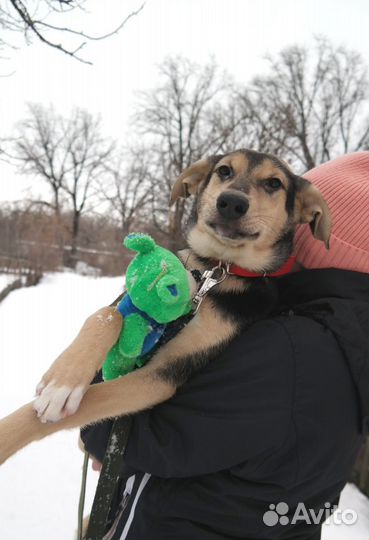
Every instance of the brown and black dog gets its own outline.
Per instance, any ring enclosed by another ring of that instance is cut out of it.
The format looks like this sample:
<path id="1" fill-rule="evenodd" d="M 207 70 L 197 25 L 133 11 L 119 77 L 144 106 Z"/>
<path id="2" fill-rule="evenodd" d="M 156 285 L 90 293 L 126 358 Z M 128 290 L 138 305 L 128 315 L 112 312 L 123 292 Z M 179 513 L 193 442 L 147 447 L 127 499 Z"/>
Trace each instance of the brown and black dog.
<path id="1" fill-rule="evenodd" d="M 274 301 L 273 290 L 268 279 L 249 279 L 226 273 L 226 278 L 207 294 L 194 317 L 174 338 L 159 348 L 149 363 L 144 367 L 118 379 L 90 386 L 90 382 L 102 364 L 109 349 L 116 342 L 122 326 L 122 317 L 113 306 L 103 308 L 88 318 L 74 342 L 55 361 L 39 383 L 35 402 L 26 405 L 0 421 L 0 463 L 27 444 L 59 430 L 82 426 L 108 418 L 137 412 L 169 399 L 190 374 L 220 352 L 239 333 L 250 323 L 271 313 Z M 262 274 L 273 273 L 290 257 L 295 226 L 300 223 L 309 223 L 314 236 L 328 246 L 331 226 L 329 210 L 320 192 L 306 180 L 294 174 L 286 164 L 272 155 L 248 150 L 238 150 L 227 154 L 198 161 L 183 172 L 174 184 L 171 203 L 182 197 L 193 195 L 195 199 L 187 231 L 189 249 L 181 255 L 188 268 L 203 272 L 212 268 L 218 263 L 225 265 L 231 264 Z"/>

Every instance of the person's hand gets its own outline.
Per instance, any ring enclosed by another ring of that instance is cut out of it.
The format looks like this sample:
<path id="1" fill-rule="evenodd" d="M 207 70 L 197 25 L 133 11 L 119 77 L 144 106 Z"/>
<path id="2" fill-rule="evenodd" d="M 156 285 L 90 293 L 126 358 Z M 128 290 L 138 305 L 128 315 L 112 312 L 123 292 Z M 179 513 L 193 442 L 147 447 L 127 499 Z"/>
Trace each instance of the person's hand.
<path id="1" fill-rule="evenodd" d="M 91 455 L 92 465 L 92 469 L 95 471 L 100 472 L 102 467 L 102 466 L 101 462 L 97 460 L 97 459 L 92 456 Z"/>

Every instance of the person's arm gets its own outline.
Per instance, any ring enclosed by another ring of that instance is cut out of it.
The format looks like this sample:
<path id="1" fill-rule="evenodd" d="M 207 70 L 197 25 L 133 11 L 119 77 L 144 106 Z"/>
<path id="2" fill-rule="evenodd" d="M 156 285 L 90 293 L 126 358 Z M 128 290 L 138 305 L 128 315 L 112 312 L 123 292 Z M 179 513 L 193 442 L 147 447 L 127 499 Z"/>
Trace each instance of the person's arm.
<path id="1" fill-rule="evenodd" d="M 271 452 L 282 444 L 290 427 L 294 380 L 294 358 L 289 339 L 282 325 L 276 319 L 257 323 L 230 344 L 221 357 L 211 362 L 178 390 L 176 395 L 168 401 L 135 416 L 125 455 L 125 462 L 132 467 L 162 477 L 187 477 L 206 474 L 225 469 L 252 458 L 265 452 Z"/>

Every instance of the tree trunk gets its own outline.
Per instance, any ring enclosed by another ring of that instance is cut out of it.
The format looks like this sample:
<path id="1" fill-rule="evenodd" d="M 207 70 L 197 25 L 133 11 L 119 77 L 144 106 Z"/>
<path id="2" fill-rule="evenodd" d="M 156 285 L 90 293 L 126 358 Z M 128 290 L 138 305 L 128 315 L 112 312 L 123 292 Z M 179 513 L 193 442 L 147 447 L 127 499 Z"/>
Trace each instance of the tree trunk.
<path id="1" fill-rule="evenodd" d="M 81 215 L 79 211 L 74 211 L 73 216 L 72 229 L 71 233 L 70 248 L 65 253 L 64 261 L 66 266 L 74 269 L 76 265 L 78 256 L 77 255 L 77 251 L 78 251 L 77 247 L 78 237 L 80 225 L 80 219 Z"/>

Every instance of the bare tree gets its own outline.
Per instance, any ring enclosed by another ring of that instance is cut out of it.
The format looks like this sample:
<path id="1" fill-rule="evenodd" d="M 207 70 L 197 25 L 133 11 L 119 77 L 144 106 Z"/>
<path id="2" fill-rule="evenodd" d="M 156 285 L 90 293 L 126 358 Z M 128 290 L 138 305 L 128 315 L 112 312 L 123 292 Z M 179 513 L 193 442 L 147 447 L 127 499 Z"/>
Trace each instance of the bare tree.
<path id="1" fill-rule="evenodd" d="M 154 187 L 150 169 L 151 165 L 149 153 L 139 148 L 126 150 L 126 151 L 116 159 L 107 165 L 104 181 L 100 183 L 100 187 L 101 199 L 103 203 L 107 201 L 109 205 L 108 210 L 109 215 L 121 232 L 122 238 L 134 229 L 133 228 L 147 225 L 148 212 L 150 211 L 153 198 L 153 191 Z M 149 218 L 149 222 L 153 221 Z"/>
<path id="2" fill-rule="evenodd" d="M 134 125 L 138 130 L 143 140 L 151 150 L 153 157 L 151 164 L 151 175 L 154 180 L 153 218 L 158 229 L 167 233 L 172 247 L 176 247 L 182 242 L 183 224 L 186 213 L 185 201 L 177 201 L 174 208 L 170 210 L 168 219 L 168 204 L 170 191 L 174 180 L 182 170 L 198 159 L 209 154 L 221 152 L 225 147 L 230 135 L 235 128 L 236 119 L 222 112 L 226 110 L 231 83 L 229 75 L 220 73 L 214 62 L 201 66 L 182 58 L 167 58 L 160 67 L 161 84 L 151 91 L 143 93 L 134 120 Z"/>
<path id="3" fill-rule="evenodd" d="M 74 29 L 67 23 L 62 22 L 71 11 L 84 11 L 84 7 L 88 5 L 88 0 L 32 0 L 31 2 L 22 0 L 3 0 L 0 10 L 0 29 L 2 33 L 0 40 L 0 50 L 15 47 L 14 41 L 11 37 L 12 34 L 20 35 L 28 45 L 35 39 L 46 45 L 74 58 L 84 63 L 92 64 L 80 55 L 81 51 L 88 41 L 103 40 L 119 32 L 131 18 L 138 14 L 143 9 L 144 4 L 138 9 L 130 13 L 113 29 L 108 33 L 95 36 Z M 73 45 L 67 46 L 61 42 L 68 34 L 72 40 Z M 9 36 L 8 40 L 5 35 Z"/>
<path id="4" fill-rule="evenodd" d="M 306 170 L 339 154 L 369 148 L 368 93 L 368 82 L 367 71 L 360 55 L 341 47 L 336 48 L 325 39 L 317 37 L 314 48 L 310 49 L 294 46 L 285 49 L 275 58 L 269 57 L 270 69 L 267 75 L 254 78 L 252 84 L 239 95 L 244 117 L 248 117 L 248 126 L 258 126 L 266 140 L 266 148 L 277 149 L 299 167 Z"/>
<path id="5" fill-rule="evenodd" d="M 35 178 L 40 180 L 48 187 L 52 194 L 51 201 L 44 198 L 34 200 L 34 203 L 49 207 L 58 215 L 63 205 L 71 211 L 71 241 L 70 264 L 75 260 L 77 242 L 81 217 L 91 206 L 92 197 L 96 192 L 97 180 L 101 180 L 101 175 L 105 174 L 107 166 L 113 154 L 115 143 L 103 137 L 100 133 L 100 120 L 94 118 L 84 110 L 76 108 L 70 118 L 66 119 L 59 115 L 51 108 L 45 108 L 40 105 L 29 105 L 29 117 L 19 125 L 17 136 L 13 141 L 13 162 L 17 165 L 20 172 L 24 174 L 32 174 Z"/>
<path id="6" fill-rule="evenodd" d="M 47 207 L 57 215 L 61 213 L 62 199 L 62 185 L 64 178 L 64 164 L 59 155 L 59 145 L 63 144 L 65 132 L 61 125 L 57 121 L 55 113 L 52 108 L 47 109 L 39 105 L 31 104 L 28 108 L 28 117 L 18 125 L 16 136 L 8 141 L 6 153 L 9 160 L 15 164 L 18 170 L 22 174 L 40 179 L 47 184 L 48 191 L 44 197 L 33 199 L 34 204 Z"/>
<path id="7" fill-rule="evenodd" d="M 49 191 L 41 198 L 33 198 L 33 204 L 42 206 L 57 215 L 63 211 L 63 224 L 67 215 L 71 215 L 72 261 L 75 256 L 81 216 L 91 209 L 94 196 L 99 192 L 100 213 L 108 203 L 107 218 L 113 229 L 116 221 L 123 236 L 135 227 L 153 230 L 174 250 L 182 244 L 184 225 L 189 209 L 184 200 L 180 201 L 168 212 L 169 195 L 174 179 L 191 163 L 204 157 L 242 147 L 273 152 L 288 160 L 301 172 L 342 153 L 369 148 L 368 95 L 367 73 L 360 55 L 342 48 L 335 48 L 325 40 L 317 39 L 315 51 L 293 46 L 283 51 L 275 58 L 269 58 L 270 68 L 267 74 L 256 78 L 242 89 L 236 87 L 230 76 L 219 71 L 213 61 L 202 67 L 182 58 L 168 58 L 160 67 L 161 81 L 158 87 L 141 94 L 131 129 L 130 151 L 116 157 L 113 142 L 100 135 L 100 123 L 85 111 L 75 110 L 70 119 L 63 119 L 52 110 L 36 105 L 30 106 L 28 118 L 19 125 L 17 137 L 13 142 L 13 159 L 21 172 L 42 180 Z"/>

